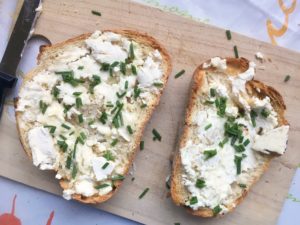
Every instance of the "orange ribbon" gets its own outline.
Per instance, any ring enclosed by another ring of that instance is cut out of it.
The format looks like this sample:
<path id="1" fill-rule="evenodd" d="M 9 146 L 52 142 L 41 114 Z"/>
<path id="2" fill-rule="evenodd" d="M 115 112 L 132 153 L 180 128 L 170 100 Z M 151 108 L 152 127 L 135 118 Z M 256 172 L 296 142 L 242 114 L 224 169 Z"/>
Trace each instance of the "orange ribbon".
<path id="1" fill-rule="evenodd" d="M 272 21 L 268 19 L 266 23 L 267 25 L 268 34 L 271 40 L 272 44 L 277 45 L 277 43 L 275 39 L 275 37 L 279 37 L 283 35 L 287 30 L 288 26 L 288 22 L 289 14 L 291 14 L 294 10 L 296 8 L 296 4 L 297 0 L 293 0 L 292 5 L 288 8 L 285 6 L 283 0 L 278 0 L 279 5 L 285 16 L 285 18 L 284 23 L 281 28 L 277 29 L 273 27 Z"/>

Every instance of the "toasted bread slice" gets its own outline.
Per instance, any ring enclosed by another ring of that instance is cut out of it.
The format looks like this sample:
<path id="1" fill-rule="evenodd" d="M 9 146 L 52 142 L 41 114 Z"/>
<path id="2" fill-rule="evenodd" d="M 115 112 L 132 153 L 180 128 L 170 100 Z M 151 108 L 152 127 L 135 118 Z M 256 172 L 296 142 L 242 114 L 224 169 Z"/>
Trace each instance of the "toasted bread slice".
<path id="1" fill-rule="evenodd" d="M 26 153 L 36 166 L 42 169 L 49 169 L 57 172 L 56 178 L 60 180 L 60 184 L 64 191 L 64 198 L 73 199 L 86 203 L 101 203 L 111 198 L 120 186 L 132 163 L 139 146 L 144 128 L 158 103 L 171 71 L 171 60 L 165 49 L 152 37 L 135 31 L 125 30 L 116 30 L 91 33 L 82 35 L 55 45 L 42 47 L 38 56 L 38 66 L 27 75 L 20 90 L 19 96 L 16 102 L 16 120 L 21 142 Z"/>
<path id="2" fill-rule="evenodd" d="M 179 144 L 179 149 L 174 156 L 171 183 L 171 195 L 175 204 L 186 208 L 189 213 L 201 217 L 211 217 L 224 214 L 231 211 L 245 198 L 251 187 L 267 169 L 271 160 L 285 151 L 287 141 L 288 123 L 284 116 L 286 108 L 282 96 L 273 88 L 253 79 L 255 65 L 244 58 L 237 59 L 233 58 L 222 59 L 215 57 L 201 65 L 194 72 L 192 89 L 190 95 L 190 99 L 187 109 L 184 128 Z M 273 146 L 265 139 L 274 136 L 274 131 L 277 135 L 278 143 Z M 239 141 L 231 132 L 237 131 L 241 130 L 238 137 L 244 140 Z M 230 130 L 236 122 L 236 129 Z M 225 123 L 229 124 L 226 130 Z"/>

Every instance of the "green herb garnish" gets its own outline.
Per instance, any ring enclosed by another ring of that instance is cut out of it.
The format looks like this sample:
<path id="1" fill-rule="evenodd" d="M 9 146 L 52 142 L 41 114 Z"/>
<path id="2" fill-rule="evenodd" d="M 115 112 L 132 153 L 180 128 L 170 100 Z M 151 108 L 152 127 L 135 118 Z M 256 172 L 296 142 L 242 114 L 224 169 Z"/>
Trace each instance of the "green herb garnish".
<path id="1" fill-rule="evenodd" d="M 210 95 L 211 97 L 215 97 L 216 95 L 216 89 L 212 88 L 210 90 Z"/>
<path id="2" fill-rule="evenodd" d="M 46 125 L 43 127 L 48 128 L 49 128 L 49 133 L 53 134 L 55 132 L 56 128 L 56 126 Z"/>
<path id="3" fill-rule="evenodd" d="M 63 79 L 64 82 L 67 83 L 71 84 L 72 86 L 76 86 L 80 83 L 84 82 L 83 80 L 77 79 L 74 78 L 74 74 L 73 71 L 61 71 L 59 72 L 55 72 L 55 74 L 61 75 Z"/>
<path id="4" fill-rule="evenodd" d="M 122 175 L 118 174 L 114 176 L 113 175 L 111 179 L 113 180 L 111 181 L 123 180 L 126 178 Z"/>
<path id="5" fill-rule="evenodd" d="M 250 143 L 250 140 L 248 139 L 246 139 L 243 144 L 245 147 Z"/>
<path id="6" fill-rule="evenodd" d="M 79 70 L 83 70 L 84 68 L 84 66 L 78 66 L 77 70 L 78 69 Z"/>
<path id="7" fill-rule="evenodd" d="M 67 157 L 66 164 L 66 168 L 69 169 L 71 168 L 72 161 L 72 157 L 70 155 Z"/>
<path id="8" fill-rule="evenodd" d="M 64 135 L 60 134 L 59 136 L 61 139 L 66 140 L 67 139 Z"/>
<path id="9" fill-rule="evenodd" d="M 124 87 L 127 91 L 128 87 L 128 80 L 126 80 L 124 86 Z"/>
<path id="10" fill-rule="evenodd" d="M 72 178 L 74 179 L 75 178 L 78 171 L 77 172 L 77 168 L 76 164 L 73 164 L 72 173 Z"/>
<path id="11" fill-rule="evenodd" d="M 221 212 L 222 211 L 222 207 L 221 209 L 220 205 L 215 206 L 212 210 L 213 212 L 214 217 L 215 216 Z"/>
<path id="12" fill-rule="evenodd" d="M 288 82 L 290 80 L 291 76 L 290 75 L 286 75 L 284 79 L 284 82 Z"/>
<path id="13" fill-rule="evenodd" d="M 71 127 L 63 123 L 61 126 L 66 129 L 68 130 L 72 128 Z"/>
<path id="14" fill-rule="evenodd" d="M 124 91 L 124 92 L 120 94 L 120 93 L 117 92 L 116 94 L 118 98 L 122 98 L 126 95 L 126 91 Z"/>
<path id="15" fill-rule="evenodd" d="M 140 150 L 144 150 L 144 141 L 141 141 L 140 144 Z"/>
<path id="16" fill-rule="evenodd" d="M 104 152 L 103 157 L 108 161 L 114 161 L 115 159 L 116 158 L 112 155 L 111 151 L 108 150 Z"/>
<path id="17" fill-rule="evenodd" d="M 212 126 L 211 122 L 210 124 L 206 125 L 204 129 L 207 130 L 211 128 Z"/>
<path id="18" fill-rule="evenodd" d="M 258 116 L 256 112 L 253 110 L 251 110 L 250 114 L 251 120 L 253 127 L 256 127 L 256 117 Z"/>
<path id="19" fill-rule="evenodd" d="M 205 155 L 205 160 L 207 160 L 213 157 L 217 154 L 217 150 L 215 149 L 211 149 L 213 150 L 206 150 L 202 153 Z"/>
<path id="20" fill-rule="evenodd" d="M 84 132 L 80 132 L 80 136 L 83 140 L 87 139 L 87 137 Z"/>
<path id="21" fill-rule="evenodd" d="M 79 123 L 83 123 L 83 115 L 81 113 L 79 116 L 78 114 L 78 119 Z"/>
<path id="22" fill-rule="evenodd" d="M 131 42 L 129 50 L 129 56 L 130 60 L 133 60 L 135 58 L 134 47 L 132 42 Z"/>
<path id="23" fill-rule="evenodd" d="M 155 129 L 154 130 L 153 128 L 152 133 L 154 136 L 153 137 L 153 141 L 157 140 L 160 141 L 161 141 L 162 138 L 158 131 Z"/>
<path id="24" fill-rule="evenodd" d="M 222 149 L 223 148 L 225 144 L 230 140 L 228 139 L 230 138 L 226 137 L 223 139 L 224 140 L 220 142 L 219 145 Z"/>
<path id="25" fill-rule="evenodd" d="M 244 152 L 245 150 L 245 149 L 244 145 L 240 144 L 241 145 L 235 145 L 234 147 L 237 153 L 238 152 L 241 153 L 239 152 Z"/>
<path id="26" fill-rule="evenodd" d="M 91 12 L 92 14 L 97 16 L 101 16 L 101 12 L 95 10 L 91 10 Z"/>
<path id="27" fill-rule="evenodd" d="M 81 92 L 74 92 L 73 95 L 78 97 L 79 96 L 83 93 Z"/>
<path id="28" fill-rule="evenodd" d="M 48 107 L 48 105 L 41 100 L 39 102 L 39 107 L 43 115 L 44 114 L 45 114 L 46 111 Z"/>
<path id="29" fill-rule="evenodd" d="M 150 189 L 148 188 L 146 188 L 139 196 L 138 198 L 141 199 L 145 196 Z"/>
<path id="30" fill-rule="evenodd" d="M 77 97 L 76 100 L 76 108 L 81 108 L 79 107 L 83 106 L 82 101 L 83 100 L 79 97 Z"/>
<path id="31" fill-rule="evenodd" d="M 261 112 L 261 115 L 265 118 L 266 118 L 270 115 L 270 111 L 264 108 L 263 108 Z"/>
<path id="32" fill-rule="evenodd" d="M 197 179 L 196 183 L 196 187 L 201 189 L 205 187 L 206 185 L 205 186 L 205 181 L 202 179 Z"/>
<path id="33" fill-rule="evenodd" d="M 231 40 L 231 31 L 230 30 L 226 30 L 226 34 L 227 40 Z"/>
<path id="34" fill-rule="evenodd" d="M 99 120 L 102 124 L 106 124 L 106 122 L 108 118 L 107 113 L 106 112 L 102 112 L 101 116 L 100 116 Z"/>
<path id="35" fill-rule="evenodd" d="M 123 62 L 121 62 L 120 65 L 120 70 L 123 75 L 126 75 L 126 64 Z"/>
<path id="36" fill-rule="evenodd" d="M 241 162 L 243 158 L 244 157 L 239 156 L 235 156 L 234 163 L 235 161 L 237 174 L 240 174 L 241 172 Z"/>
<path id="37" fill-rule="evenodd" d="M 233 47 L 234 51 L 235 58 L 239 58 L 238 50 L 236 45 Z"/>
<path id="38" fill-rule="evenodd" d="M 174 75 L 175 79 L 179 78 L 181 76 L 185 73 L 185 71 L 183 68 L 181 71 L 176 74 L 175 73 L 175 77 Z"/>
<path id="39" fill-rule="evenodd" d="M 226 107 L 227 98 L 225 97 L 219 97 L 221 98 L 217 98 L 215 101 L 215 104 L 217 108 L 217 113 L 220 117 L 224 117 L 225 113 Z"/>
<path id="40" fill-rule="evenodd" d="M 65 152 L 67 151 L 68 145 L 65 141 L 58 140 L 57 143 L 57 144 L 62 151 Z"/>
<path id="41" fill-rule="evenodd" d="M 92 93 L 93 95 L 94 91 L 94 87 L 101 83 L 101 79 L 100 76 L 96 75 L 93 75 L 92 78 L 92 80 L 90 84 L 89 85 L 89 89 L 90 93 Z"/>
<path id="42" fill-rule="evenodd" d="M 118 139 L 113 139 L 112 143 L 111 141 L 111 146 L 115 146 L 118 142 Z"/>
<path id="43" fill-rule="evenodd" d="M 196 196 L 195 196 L 191 197 L 191 199 L 189 201 L 190 205 L 194 205 L 194 204 L 198 203 L 198 200 Z"/>
<path id="44" fill-rule="evenodd" d="M 239 184 L 239 187 L 243 188 L 247 188 L 246 184 Z"/>
<path id="45" fill-rule="evenodd" d="M 143 108 L 147 107 L 147 104 L 143 103 L 140 107 L 140 108 L 144 109 Z"/>
<path id="46" fill-rule="evenodd" d="M 132 64 L 131 66 L 132 74 L 137 75 L 137 71 L 136 67 Z"/>
<path id="47" fill-rule="evenodd" d="M 133 133 L 133 131 L 130 125 L 128 125 L 127 128 L 128 133 L 132 135 Z"/>
<path id="48" fill-rule="evenodd" d="M 156 82 L 152 84 L 156 87 L 160 87 L 158 88 L 163 87 L 163 83 L 160 83 Z"/>
<path id="49" fill-rule="evenodd" d="M 104 71 L 108 71 L 110 67 L 110 64 L 108 63 L 102 63 L 101 65 L 101 69 L 99 70 Z"/>
<path id="50" fill-rule="evenodd" d="M 133 92 L 134 99 L 137 99 L 139 96 L 141 92 L 141 88 L 140 90 L 136 85 L 134 88 L 134 94 Z"/>
<path id="51" fill-rule="evenodd" d="M 107 161 L 102 167 L 102 169 L 106 169 L 109 164 Z"/>
<path id="52" fill-rule="evenodd" d="M 54 86 L 52 89 L 51 93 L 54 97 L 56 100 L 58 98 L 60 91 L 57 87 L 58 86 Z"/>
<path id="53" fill-rule="evenodd" d="M 102 184 L 95 186 L 95 189 L 102 189 L 106 187 L 109 187 L 110 185 L 105 183 L 103 184 Z"/>

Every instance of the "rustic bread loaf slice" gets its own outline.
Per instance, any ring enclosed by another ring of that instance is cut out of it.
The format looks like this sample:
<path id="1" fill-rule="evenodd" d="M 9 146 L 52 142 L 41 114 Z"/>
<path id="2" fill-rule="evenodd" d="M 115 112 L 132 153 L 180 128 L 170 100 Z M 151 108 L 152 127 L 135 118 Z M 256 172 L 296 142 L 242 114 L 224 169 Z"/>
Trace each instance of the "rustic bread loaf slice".
<path id="1" fill-rule="evenodd" d="M 21 142 L 26 153 L 36 166 L 43 170 L 49 169 L 57 172 L 56 178 L 60 180 L 60 185 L 64 190 L 63 195 L 67 200 L 72 198 L 85 203 L 98 203 L 103 202 L 111 198 L 120 186 L 132 163 L 140 142 L 145 125 L 150 118 L 159 101 L 171 70 L 171 60 L 165 49 L 154 39 L 148 35 L 128 30 L 119 31 L 97 31 L 92 34 L 85 34 L 55 45 L 42 47 L 38 59 L 38 66 L 27 75 L 20 90 L 19 96 L 16 102 L 16 120 Z"/>
<path id="2" fill-rule="evenodd" d="M 186 114 L 185 124 L 179 145 L 179 149 L 176 153 L 174 158 L 171 182 L 171 195 L 175 204 L 185 207 L 191 214 L 202 217 L 211 217 L 232 211 L 245 197 L 251 187 L 265 171 L 273 158 L 285 152 L 287 141 L 288 123 L 284 116 L 286 107 L 280 94 L 273 88 L 253 79 L 255 71 L 255 64 L 243 58 L 238 59 L 232 58 L 223 59 L 215 57 L 201 65 L 194 72 L 193 82 Z"/>

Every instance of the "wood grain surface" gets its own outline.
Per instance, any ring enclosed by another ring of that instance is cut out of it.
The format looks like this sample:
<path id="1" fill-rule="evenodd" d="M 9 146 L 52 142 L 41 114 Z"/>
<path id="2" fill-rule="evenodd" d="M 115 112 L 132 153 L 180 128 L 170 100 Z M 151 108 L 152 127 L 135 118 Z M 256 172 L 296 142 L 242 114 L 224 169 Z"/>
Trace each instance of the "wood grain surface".
<path id="1" fill-rule="evenodd" d="M 131 176 L 129 175 L 118 193 L 109 201 L 95 207 L 147 224 L 173 224 L 177 222 L 184 224 L 221 224 L 225 225 L 250 224 L 270 225 L 275 224 L 288 191 L 291 179 L 300 160 L 300 154 L 297 148 L 299 144 L 300 124 L 299 116 L 300 106 L 299 96 L 300 80 L 300 54 L 294 52 L 233 33 L 233 40 L 227 41 L 224 30 L 190 20 L 152 8 L 123 0 L 80 0 L 74 1 L 44 0 L 43 11 L 39 19 L 35 30 L 35 34 L 45 35 L 53 44 L 86 32 L 91 32 L 97 29 L 132 29 L 148 33 L 160 41 L 167 49 L 172 57 L 173 65 L 173 74 L 170 78 L 160 104 L 147 127 L 144 134 L 145 150 L 140 152 L 135 160 L 136 170 L 134 174 L 135 180 L 131 182 Z M 185 111 L 191 78 L 194 68 L 205 60 L 214 56 L 234 56 L 233 49 L 234 44 L 238 46 L 240 56 L 253 60 L 257 63 L 257 73 L 256 78 L 274 87 L 282 93 L 287 106 L 287 118 L 291 125 L 289 138 L 288 149 L 285 155 L 273 161 L 268 171 L 250 192 L 244 202 L 232 213 L 221 218 L 209 219 L 196 218 L 186 213 L 183 208 L 176 207 L 168 196 L 168 190 L 165 186 L 165 179 L 170 173 L 170 158 L 175 150 Z M 38 171 L 26 157 L 19 142 L 13 118 L 8 113 L 12 106 L 7 105 L 0 126 L 0 175 L 55 194 L 62 194 L 52 172 Z M 151 132 L 154 127 L 162 134 L 162 142 L 153 142 Z M 254 59 L 254 54 L 258 51 L 262 52 L 267 59 L 262 64 Z M 184 68 L 187 72 L 179 79 L 174 79 L 174 74 Z M 151 189 L 143 199 L 139 200 L 138 196 L 147 186 Z M 287 74 L 291 74 L 291 80 L 287 83 L 282 82 Z M 92 14 L 90 10 L 96 10 L 102 13 L 101 17 Z"/>

